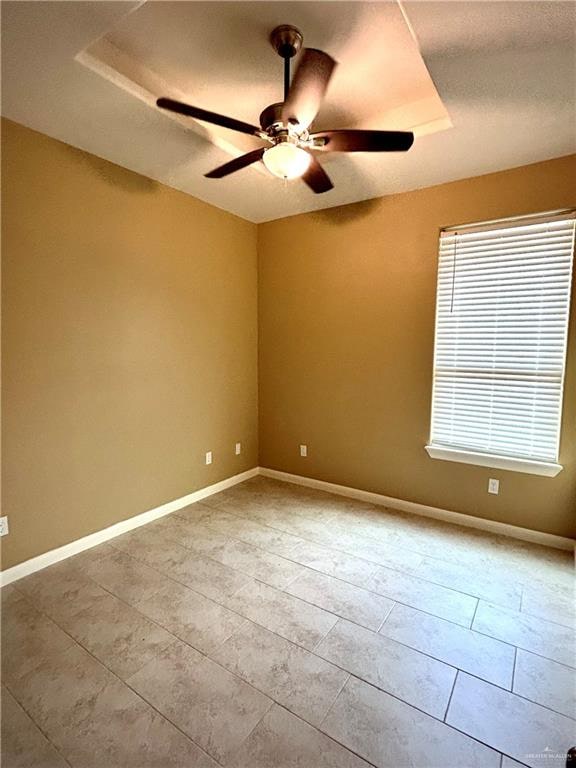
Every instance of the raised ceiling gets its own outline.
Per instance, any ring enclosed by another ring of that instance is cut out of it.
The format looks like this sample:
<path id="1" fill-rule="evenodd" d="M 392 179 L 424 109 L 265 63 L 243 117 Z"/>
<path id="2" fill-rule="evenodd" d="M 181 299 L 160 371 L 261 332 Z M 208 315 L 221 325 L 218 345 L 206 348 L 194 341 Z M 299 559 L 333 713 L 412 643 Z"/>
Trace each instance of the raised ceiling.
<path id="1" fill-rule="evenodd" d="M 46 2 L 2 2 L 2 113 L 11 119 L 193 195 L 250 220 L 259 222 L 467 177 L 576 152 L 576 4 L 560 2 L 406 2 L 292 2 Z M 154 105 L 155 96 L 166 95 L 255 123 L 264 106 L 281 98 L 282 63 L 266 42 L 270 30 L 279 23 L 294 23 L 304 31 L 305 44 L 328 51 L 340 63 L 314 127 L 413 128 L 418 138 L 408 154 L 363 154 L 322 156 L 336 189 L 316 196 L 300 181 L 283 183 L 255 165 L 223 180 L 204 179 L 203 173 L 253 146 L 251 138 L 161 113 Z"/>
<path id="2" fill-rule="evenodd" d="M 305 44 L 328 50 L 339 62 L 325 102 L 314 124 L 316 128 L 371 128 L 383 125 L 392 130 L 413 130 L 422 135 L 451 127 L 451 122 L 427 69 L 406 19 L 396 1 L 376 4 L 339 3 L 331 14 L 332 24 L 326 25 L 321 14 L 310 15 L 308 3 L 291 10 L 277 10 L 277 4 L 257 3 L 236 4 L 217 2 L 147 2 L 125 16 L 108 33 L 78 54 L 77 60 L 154 108 L 156 97 L 162 94 L 217 112 L 232 112 L 235 117 L 254 125 L 265 106 L 281 100 L 283 85 L 283 63 L 268 43 L 269 33 L 285 13 L 305 31 Z M 187 118 L 174 118 L 183 126 L 208 139 L 234 156 L 262 145 L 258 139 Z M 325 156 L 324 162 L 333 160 L 335 156 Z"/>

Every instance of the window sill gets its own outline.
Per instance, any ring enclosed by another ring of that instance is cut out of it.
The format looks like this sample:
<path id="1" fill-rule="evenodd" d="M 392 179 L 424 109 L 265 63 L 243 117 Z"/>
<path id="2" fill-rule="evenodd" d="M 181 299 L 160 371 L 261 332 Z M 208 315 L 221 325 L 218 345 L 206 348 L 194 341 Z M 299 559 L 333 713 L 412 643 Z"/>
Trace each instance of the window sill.
<path id="1" fill-rule="evenodd" d="M 426 444 L 425 448 L 430 458 L 494 468 L 551 477 L 555 476 L 564 468 L 560 464 L 488 454 Z"/>

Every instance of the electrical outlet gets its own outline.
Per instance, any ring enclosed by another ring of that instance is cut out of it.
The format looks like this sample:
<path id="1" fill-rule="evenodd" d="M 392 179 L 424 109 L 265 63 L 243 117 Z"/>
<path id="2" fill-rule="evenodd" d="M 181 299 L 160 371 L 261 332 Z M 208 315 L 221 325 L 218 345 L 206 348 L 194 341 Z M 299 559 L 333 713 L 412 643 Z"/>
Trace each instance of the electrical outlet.
<path id="1" fill-rule="evenodd" d="M 212 451 L 208 451 L 205 455 L 205 461 L 206 465 L 208 465 L 212 464 L 212 459 L 213 459 L 212 455 Z"/>
<path id="2" fill-rule="evenodd" d="M 491 479 L 493 478 L 489 479 L 488 488 L 488 493 L 498 495 L 499 493 L 499 480 L 497 479 Z"/>
<path id="3" fill-rule="evenodd" d="M 6 516 L 2 516 L 4 517 L 0 517 L 0 536 L 3 536 L 9 534 L 8 517 Z"/>
<path id="4" fill-rule="evenodd" d="M 300 447 L 300 456 L 303 457 L 307 457 L 307 445 L 303 444 L 301 444 Z"/>
<path id="5" fill-rule="evenodd" d="M 241 454 L 242 446 L 241 442 L 237 442 L 235 445 L 235 453 L 236 455 L 240 455 Z"/>

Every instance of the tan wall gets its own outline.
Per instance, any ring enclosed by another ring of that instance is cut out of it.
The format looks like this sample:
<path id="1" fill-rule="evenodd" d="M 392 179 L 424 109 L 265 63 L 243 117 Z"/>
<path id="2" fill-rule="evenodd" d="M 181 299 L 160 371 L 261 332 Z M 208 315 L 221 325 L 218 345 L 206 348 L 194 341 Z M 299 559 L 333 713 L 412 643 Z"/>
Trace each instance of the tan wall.
<path id="1" fill-rule="evenodd" d="M 257 294 L 256 227 L 204 203 L 15 124 L 3 120 L 2 166 L 3 220 L 3 513 L 9 515 L 10 534 L 2 540 L 4 568 L 256 465 L 257 461 Z M 214 465 L 204 465 L 204 451 L 214 451 Z M 243 455 L 234 456 L 235 441 L 243 441 Z"/>
<path id="2" fill-rule="evenodd" d="M 3 481 L 2 514 L 9 514 L 11 533 L 3 541 L 3 569 L 257 464 L 257 227 L 211 206 L 8 121 L 2 121 L 3 270 Z M 422 449 L 428 437 L 438 230 L 441 226 L 575 205 L 576 157 L 574 157 L 258 226 L 260 329 L 260 464 L 561 535 L 575 535 L 576 483 L 576 311 L 572 315 L 561 459 L 565 470 L 553 480 L 431 460 Z M 501 478 L 500 496 L 486 494 L 487 478 Z M 298 457 L 298 443 L 309 443 L 309 458 Z M 214 465 L 205 467 L 204 451 L 214 450 Z M 234 456 L 235 441 L 243 441 L 243 455 Z"/>
<path id="3" fill-rule="evenodd" d="M 576 155 L 530 166 L 358 204 L 264 224 L 259 227 L 259 319 L 260 465 L 564 536 L 576 534 L 576 311 L 572 312 L 561 455 L 564 470 L 553 479 L 429 459 L 424 450 L 429 432 L 438 230 L 444 226 L 574 206 L 576 202 Z M 500 477 L 500 496 L 487 495 L 488 477 Z M 309 458 L 298 456 L 298 443 L 308 443 Z"/>

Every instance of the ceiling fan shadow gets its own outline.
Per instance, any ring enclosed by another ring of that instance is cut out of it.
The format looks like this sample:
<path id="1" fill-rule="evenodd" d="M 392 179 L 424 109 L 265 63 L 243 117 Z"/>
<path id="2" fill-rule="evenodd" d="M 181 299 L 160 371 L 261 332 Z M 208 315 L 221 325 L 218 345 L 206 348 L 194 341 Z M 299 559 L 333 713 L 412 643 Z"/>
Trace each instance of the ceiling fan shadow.
<path id="1" fill-rule="evenodd" d="M 77 161 L 85 166 L 95 175 L 109 184 L 124 191 L 137 194 L 154 192 L 161 186 L 159 182 L 96 156 L 85 152 L 70 145 L 63 144 L 65 151 L 72 155 Z"/>
<path id="2" fill-rule="evenodd" d="M 318 220 L 336 225 L 344 225 L 352 221 L 361 219 L 369 215 L 372 210 L 378 206 L 379 193 L 373 186 L 369 177 L 365 174 L 355 158 L 351 155 L 337 153 L 327 158 L 323 165 L 324 169 L 335 179 L 335 185 L 342 185 L 351 190 L 357 190 L 358 198 L 364 198 L 354 203 L 317 210 L 312 215 L 318 218 Z"/>
<path id="3" fill-rule="evenodd" d="M 356 203 L 349 204 L 327 208 L 316 211 L 311 214 L 316 220 L 335 225 L 336 226 L 341 226 L 360 220 L 369 216 L 374 209 L 378 207 L 379 201 L 376 197 L 371 199 L 360 201 Z"/>

